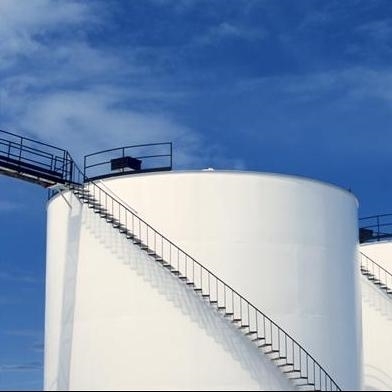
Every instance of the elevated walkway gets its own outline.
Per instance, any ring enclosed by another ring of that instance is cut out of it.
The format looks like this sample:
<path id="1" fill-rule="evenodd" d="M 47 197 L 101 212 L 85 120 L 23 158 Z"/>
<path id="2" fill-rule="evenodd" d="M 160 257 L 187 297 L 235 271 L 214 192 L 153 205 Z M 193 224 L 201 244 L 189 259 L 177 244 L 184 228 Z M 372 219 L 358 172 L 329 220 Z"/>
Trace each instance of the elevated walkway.
<path id="1" fill-rule="evenodd" d="M 72 178 L 73 168 L 73 163 L 72 159 L 67 151 L 62 149 L 8 132 L 0 130 L 0 173 L 8 176 L 17 178 L 37 184 L 47 188 L 60 184 L 70 183 Z"/>

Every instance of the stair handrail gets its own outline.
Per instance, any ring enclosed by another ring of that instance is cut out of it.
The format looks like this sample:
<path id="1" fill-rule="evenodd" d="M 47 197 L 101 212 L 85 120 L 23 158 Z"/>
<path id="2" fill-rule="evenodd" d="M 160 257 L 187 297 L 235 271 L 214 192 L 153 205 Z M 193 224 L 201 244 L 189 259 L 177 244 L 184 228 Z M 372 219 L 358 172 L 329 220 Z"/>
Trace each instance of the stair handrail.
<path id="1" fill-rule="evenodd" d="M 392 273 L 390 272 L 380 265 L 378 263 L 362 252 L 360 252 L 361 260 L 361 268 L 366 269 L 370 273 L 382 283 L 386 286 L 387 289 L 392 290 Z M 383 273 L 385 279 L 381 281 L 382 274 Z M 375 269 L 375 267 L 378 272 L 377 276 L 374 270 Z M 364 258 L 366 261 L 366 266 L 363 260 Z M 370 263 L 371 268 L 370 270 L 369 265 Z M 390 283 L 390 285 L 387 284 Z"/>
<path id="2" fill-rule="evenodd" d="M 126 234 L 157 260 L 176 271 L 179 278 L 198 291 L 219 309 L 224 309 L 225 316 L 230 316 L 233 320 L 241 323 L 240 328 L 249 328 L 249 335 L 253 335 L 252 341 L 264 343 L 259 346 L 265 354 L 278 355 L 273 361 L 285 361 L 277 365 L 285 369 L 284 373 L 299 375 L 293 379 L 308 381 L 301 386 L 312 386 L 314 390 L 329 391 L 340 391 L 341 389 L 327 372 L 301 344 L 269 317 L 225 282 L 141 218 L 121 202 L 113 197 L 92 180 L 88 179 L 72 159 L 73 170 L 72 179 L 69 184 L 71 191 L 81 191 L 92 197 L 89 202 L 93 207 L 105 213 L 112 223 L 117 225 L 120 231 Z M 128 224 L 133 225 L 131 230 Z"/>
<path id="3" fill-rule="evenodd" d="M 106 191 L 112 195 L 112 197 L 118 200 L 129 209 L 133 211 L 137 216 L 138 214 L 138 212 L 133 208 L 130 205 L 117 195 L 116 196 L 115 192 L 110 189 L 102 180 L 103 179 L 99 179 L 95 181 L 97 181 L 99 182 L 101 186 L 103 186 L 106 190 Z"/>

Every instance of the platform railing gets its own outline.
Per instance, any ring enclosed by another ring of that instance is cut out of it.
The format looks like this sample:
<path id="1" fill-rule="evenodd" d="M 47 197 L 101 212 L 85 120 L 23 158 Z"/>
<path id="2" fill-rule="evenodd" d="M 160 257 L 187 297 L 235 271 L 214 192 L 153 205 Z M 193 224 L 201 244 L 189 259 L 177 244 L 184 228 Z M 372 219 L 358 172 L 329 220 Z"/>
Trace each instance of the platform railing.
<path id="1" fill-rule="evenodd" d="M 51 145 L 33 140 L 29 138 L 20 136 L 6 131 L 0 130 L 0 157 L 5 160 L 13 164 L 35 168 L 37 171 L 41 170 L 58 175 L 62 179 L 66 180 L 72 177 L 72 159 L 67 151 Z"/>
<path id="2" fill-rule="evenodd" d="M 85 177 L 83 172 L 75 165 L 74 170 L 74 178 L 69 188 L 91 208 L 115 228 L 154 258 L 202 297 L 241 329 L 246 330 L 246 334 L 265 354 L 270 356 L 288 377 L 294 380 L 297 386 L 310 387 L 315 390 L 330 391 L 337 391 L 341 390 L 336 383 L 328 373 L 301 344 L 238 292 L 208 269 L 138 216 L 129 208 L 112 196 L 96 183 Z M 76 185 L 83 178 L 84 186 Z"/>
<path id="3" fill-rule="evenodd" d="M 382 214 L 378 215 L 364 217 L 359 219 L 360 232 L 360 243 L 369 242 L 380 241 L 385 239 L 392 238 L 392 214 Z"/>
<path id="4" fill-rule="evenodd" d="M 84 157 L 84 175 L 90 179 L 104 178 L 109 176 L 127 174 L 160 171 L 168 171 L 172 169 L 173 156 L 172 158 L 173 149 L 171 141 L 162 143 L 153 143 L 119 147 L 120 148 L 109 149 L 89 154 Z M 129 157 L 135 161 L 139 161 L 142 167 L 130 169 L 125 166 L 121 169 L 113 170 L 112 165 L 113 160 Z"/>

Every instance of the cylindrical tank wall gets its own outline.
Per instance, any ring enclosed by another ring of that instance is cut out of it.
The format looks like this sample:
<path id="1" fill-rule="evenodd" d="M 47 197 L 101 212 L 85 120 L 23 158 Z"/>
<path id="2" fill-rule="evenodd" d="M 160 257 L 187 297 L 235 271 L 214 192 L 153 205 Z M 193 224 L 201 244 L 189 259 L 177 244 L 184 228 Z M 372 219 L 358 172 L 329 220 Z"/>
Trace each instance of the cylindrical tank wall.
<path id="1" fill-rule="evenodd" d="M 234 172 L 203 171 L 151 174 L 112 178 L 104 181 L 105 186 L 118 195 L 137 211 L 139 215 L 238 291 L 276 321 L 306 348 L 310 351 L 343 388 L 358 389 L 361 378 L 361 316 L 357 255 L 358 249 L 357 232 L 357 200 L 348 192 L 330 185 L 298 177 L 269 174 Z"/>
<path id="2" fill-rule="evenodd" d="M 234 172 L 170 172 L 118 177 L 104 180 L 104 186 L 111 190 L 136 210 L 140 216 L 216 274 L 274 320 L 311 353 L 343 389 L 359 389 L 361 385 L 362 353 L 360 305 L 357 253 L 357 201 L 351 194 L 335 187 L 302 178 L 277 175 Z M 77 255 L 64 271 L 64 286 L 72 286 L 70 301 L 65 301 L 62 323 L 68 327 L 56 334 L 61 335 L 62 349 L 70 361 L 68 382 L 71 387 L 89 388 L 83 366 L 94 355 L 92 362 L 96 378 L 108 377 L 108 367 L 98 376 L 101 367 L 109 366 L 112 376 L 115 372 L 108 361 L 94 354 L 101 352 L 106 359 L 125 346 L 128 350 L 123 360 L 116 358 L 115 363 L 137 361 L 136 351 L 153 352 L 147 344 L 156 345 L 155 333 L 160 336 L 160 330 L 152 327 L 160 320 L 168 337 L 176 342 L 176 332 L 181 338 L 178 346 L 171 344 L 171 367 L 193 373 L 184 359 L 186 354 L 180 347 L 195 349 L 184 336 L 193 335 L 191 340 L 200 342 L 199 348 L 216 353 L 210 357 L 231 369 L 233 364 L 204 340 L 203 332 L 192 329 L 168 305 L 135 280 L 135 276 L 124 271 L 115 256 L 117 244 L 115 240 L 104 246 L 92 238 L 91 225 L 97 230 L 109 230 L 101 236 L 106 241 L 114 230 L 100 217 L 86 228 L 85 220 L 91 210 L 82 208 L 79 218 L 71 222 L 65 218 L 68 207 L 62 199 L 58 197 L 49 203 L 49 222 L 56 220 L 58 227 L 64 225 L 63 233 L 51 234 L 53 242 L 67 234 L 78 237 L 77 246 L 73 245 L 70 253 Z M 48 265 L 62 259 L 69 264 L 68 256 L 58 255 L 54 244 L 48 244 Z M 243 382 L 242 387 L 259 388 L 233 367 L 232 375 Z M 152 323 L 146 323 L 154 309 L 164 309 Z M 66 341 L 72 335 L 72 352 L 66 352 Z M 128 369 L 117 367 L 119 382 Z M 165 362 L 164 351 L 157 350 L 158 361 Z M 135 334 L 145 343 L 144 347 L 133 342 Z M 211 379 L 212 387 L 218 387 L 217 379 Z M 183 325 L 181 333 L 173 325 Z M 90 350 L 94 343 L 100 351 Z M 69 214 L 77 215 L 75 206 Z M 135 386 L 142 387 L 142 377 Z M 166 386 L 174 388 L 169 378 Z M 72 318 L 67 309 L 73 308 Z M 76 198 L 68 196 L 74 204 Z M 144 302 L 134 300 L 139 296 Z M 112 332 L 118 338 L 112 339 Z"/>
<path id="3" fill-rule="evenodd" d="M 52 231 L 49 237 L 48 250 L 48 269 L 45 368 L 45 390 L 292 390 L 292 386 L 287 379 L 270 360 L 261 354 L 257 347 L 226 318 L 198 296 L 195 292 L 116 230 L 86 206 L 80 208 L 79 202 L 68 194 L 67 199 L 73 205 L 71 210 L 60 196 L 51 201 L 48 210 L 49 227 Z"/>

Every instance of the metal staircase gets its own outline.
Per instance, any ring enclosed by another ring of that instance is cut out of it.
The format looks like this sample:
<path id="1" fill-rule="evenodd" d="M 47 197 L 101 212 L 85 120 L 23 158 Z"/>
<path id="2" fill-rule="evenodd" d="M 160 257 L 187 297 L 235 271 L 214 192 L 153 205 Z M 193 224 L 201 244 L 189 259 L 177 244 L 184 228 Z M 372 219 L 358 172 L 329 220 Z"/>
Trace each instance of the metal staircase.
<path id="1" fill-rule="evenodd" d="M 79 200 L 141 249 L 202 299 L 234 325 L 258 347 L 292 382 L 294 387 L 300 390 L 331 391 L 341 391 L 339 387 L 327 372 L 295 339 L 235 290 L 139 217 L 128 207 L 107 192 L 93 181 L 89 181 L 73 161 L 67 151 L 58 149 L 63 155 L 46 151 L 54 147 L 15 135 L 0 131 L 0 173 L 36 183 L 47 188 L 52 187 L 50 198 L 58 191 L 52 186 L 59 186 L 72 192 Z M 9 140 L 11 136 L 17 139 Z"/>
<path id="2" fill-rule="evenodd" d="M 360 260 L 361 266 L 360 266 L 362 274 L 370 281 L 377 286 L 383 291 L 392 299 L 392 274 L 378 264 L 373 260 L 364 254 L 365 253 L 360 252 Z"/>
<path id="3" fill-rule="evenodd" d="M 108 193 L 93 181 L 87 181 L 82 185 L 76 185 L 74 181 L 67 187 L 78 199 L 110 224 L 129 240 L 145 252 L 170 273 L 176 277 L 204 301 L 208 301 L 212 308 L 223 315 L 228 321 L 232 323 L 259 348 L 261 352 L 271 359 L 292 382 L 294 387 L 303 390 L 328 391 L 337 391 L 341 390 L 324 368 L 293 338 L 273 321 L 227 284 L 139 217 L 128 207 Z"/>

